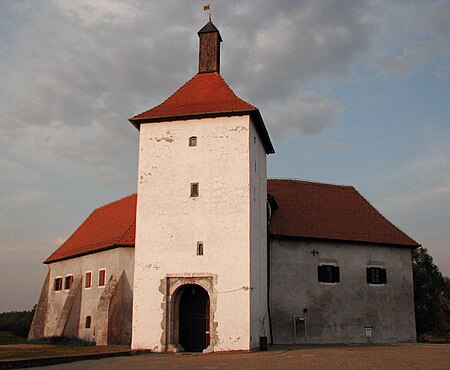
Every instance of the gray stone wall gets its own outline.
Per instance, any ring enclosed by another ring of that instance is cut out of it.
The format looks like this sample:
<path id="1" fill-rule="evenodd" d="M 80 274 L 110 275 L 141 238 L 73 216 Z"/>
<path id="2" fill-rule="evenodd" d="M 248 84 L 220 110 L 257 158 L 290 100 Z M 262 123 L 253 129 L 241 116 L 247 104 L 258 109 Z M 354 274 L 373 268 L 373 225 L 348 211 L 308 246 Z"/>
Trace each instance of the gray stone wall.
<path id="1" fill-rule="evenodd" d="M 416 337 L 415 329 L 411 251 L 408 247 L 380 246 L 359 244 L 273 239 L 270 246 L 271 260 L 271 309 L 274 343 L 379 343 L 414 342 Z M 340 283 L 322 283 L 318 281 L 318 267 L 321 263 L 338 265 L 340 272 Z M 380 285 L 368 284 L 366 278 L 366 268 L 371 266 L 381 266 L 386 269 L 388 283 Z"/>

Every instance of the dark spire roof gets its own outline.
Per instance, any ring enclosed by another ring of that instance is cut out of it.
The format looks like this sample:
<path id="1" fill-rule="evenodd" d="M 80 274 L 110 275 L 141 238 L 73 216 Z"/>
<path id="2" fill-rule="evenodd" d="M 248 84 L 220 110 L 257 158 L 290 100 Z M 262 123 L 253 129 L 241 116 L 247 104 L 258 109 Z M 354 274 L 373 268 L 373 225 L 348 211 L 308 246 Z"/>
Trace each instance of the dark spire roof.
<path id="1" fill-rule="evenodd" d="M 223 41 L 220 34 L 219 30 L 216 27 L 212 22 L 213 21 L 209 21 L 198 33 L 198 35 L 206 33 L 217 32 L 219 36 L 219 41 L 221 42 Z"/>

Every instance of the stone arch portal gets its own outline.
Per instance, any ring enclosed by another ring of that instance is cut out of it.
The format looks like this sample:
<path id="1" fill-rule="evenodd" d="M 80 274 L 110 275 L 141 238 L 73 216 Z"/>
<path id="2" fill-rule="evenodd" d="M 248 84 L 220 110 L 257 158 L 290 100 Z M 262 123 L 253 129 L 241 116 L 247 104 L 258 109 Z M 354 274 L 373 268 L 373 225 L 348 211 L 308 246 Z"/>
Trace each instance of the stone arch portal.
<path id="1" fill-rule="evenodd" d="M 162 282 L 164 287 L 165 297 L 162 307 L 166 314 L 162 323 L 163 333 L 162 338 L 163 350 L 176 352 L 180 351 L 199 352 L 213 352 L 217 341 L 216 334 L 217 323 L 214 320 L 217 303 L 217 292 L 214 288 L 217 276 L 167 276 Z"/>
<path id="2" fill-rule="evenodd" d="M 178 296 L 176 300 L 177 308 L 176 312 L 178 324 L 178 343 L 185 351 L 192 352 L 201 352 L 209 346 L 210 339 L 209 330 L 210 302 L 209 296 L 206 290 L 197 284 L 188 284 L 179 288 Z"/>

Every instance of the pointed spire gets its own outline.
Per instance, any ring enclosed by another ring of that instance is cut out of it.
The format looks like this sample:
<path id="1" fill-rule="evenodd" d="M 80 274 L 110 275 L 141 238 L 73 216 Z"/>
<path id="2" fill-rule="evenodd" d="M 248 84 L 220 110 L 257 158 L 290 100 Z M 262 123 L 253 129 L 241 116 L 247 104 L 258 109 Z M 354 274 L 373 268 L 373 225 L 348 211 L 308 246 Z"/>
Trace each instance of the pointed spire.
<path id="1" fill-rule="evenodd" d="M 220 73 L 220 42 L 223 42 L 219 31 L 210 20 L 198 33 L 200 39 L 199 56 L 199 73 L 217 72 Z"/>

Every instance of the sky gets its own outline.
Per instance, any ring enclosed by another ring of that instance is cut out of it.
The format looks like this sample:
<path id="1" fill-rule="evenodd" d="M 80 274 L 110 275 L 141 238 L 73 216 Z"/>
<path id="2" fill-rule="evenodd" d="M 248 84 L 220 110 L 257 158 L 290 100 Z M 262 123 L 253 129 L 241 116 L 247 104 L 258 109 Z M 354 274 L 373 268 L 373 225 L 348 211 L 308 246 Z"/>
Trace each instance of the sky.
<path id="1" fill-rule="evenodd" d="M 352 185 L 387 218 L 428 250 L 444 275 L 450 276 L 450 61 L 450 1 L 381 0 L 377 1 L 265 0 L 211 0 L 212 20 L 221 32 L 221 74 L 237 94 L 260 109 L 276 150 L 268 159 L 268 177 L 295 178 L 328 183 Z M 135 192 L 137 180 L 137 130 L 128 122 L 129 118 L 160 103 L 197 72 L 198 54 L 198 32 L 209 19 L 201 1 L 97 0 L 0 0 L 0 297 L 0 311 L 31 309 L 38 299 L 47 268 L 42 261 L 66 240 L 95 208 Z"/>

